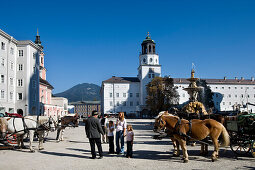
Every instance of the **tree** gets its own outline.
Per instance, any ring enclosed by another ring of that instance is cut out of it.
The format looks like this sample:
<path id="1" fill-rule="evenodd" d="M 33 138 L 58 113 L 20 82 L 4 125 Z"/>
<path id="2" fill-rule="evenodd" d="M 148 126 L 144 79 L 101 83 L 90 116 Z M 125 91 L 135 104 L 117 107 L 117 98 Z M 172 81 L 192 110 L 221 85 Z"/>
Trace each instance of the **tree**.
<path id="1" fill-rule="evenodd" d="M 198 101 L 203 103 L 207 110 L 208 109 L 213 108 L 214 106 L 213 97 L 213 93 L 210 88 L 207 84 L 206 80 L 201 80 L 203 79 L 199 80 L 196 82 L 198 87 L 199 86 L 200 86 L 204 88 L 203 91 L 199 92 L 198 97 Z"/>
<path id="2" fill-rule="evenodd" d="M 179 95 L 175 87 L 174 86 L 173 79 L 171 78 L 166 77 L 162 78 L 163 77 L 155 77 L 147 86 L 147 98 L 146 103 L 153 115 L 157 115 L 160 111 L 167 110 L 172 106 L 176 104 L 178 104 L 179 99 Z"/>

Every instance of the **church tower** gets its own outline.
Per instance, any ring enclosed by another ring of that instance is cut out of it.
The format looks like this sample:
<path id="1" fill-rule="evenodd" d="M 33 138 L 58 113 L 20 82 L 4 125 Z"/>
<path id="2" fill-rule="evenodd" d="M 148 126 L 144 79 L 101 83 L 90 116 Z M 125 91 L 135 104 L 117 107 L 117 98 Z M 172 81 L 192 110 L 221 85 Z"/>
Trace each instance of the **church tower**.
<path id="1" fill-rule="evenodd" d="M 155 77 L 160 77 L 161 75 L 161 66 L 159 63 L 159 57 L 157 53 L 156 54 L 155 43 L 151 38 L 149 33 L 148 31 L 147 37 L 143 41 L 141 45 L 142 47 L 142 51 L 140 54 L 139 58 L 138 77 L 140 81 L 140 98 L 141 112 L 144 107 L 145 109 L 147 93 L 146 90 L 146 85 Z"/>

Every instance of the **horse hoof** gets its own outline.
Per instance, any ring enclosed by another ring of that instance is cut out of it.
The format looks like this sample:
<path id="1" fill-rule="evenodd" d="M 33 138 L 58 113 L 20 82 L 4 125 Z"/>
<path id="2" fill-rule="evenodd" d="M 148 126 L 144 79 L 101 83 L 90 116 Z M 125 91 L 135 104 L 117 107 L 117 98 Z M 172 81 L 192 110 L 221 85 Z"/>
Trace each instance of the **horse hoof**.
<path id="1" fill-rule="evenodd" d="M 188 163 L 188 160 L 184 160 L 183 163 Z"/>

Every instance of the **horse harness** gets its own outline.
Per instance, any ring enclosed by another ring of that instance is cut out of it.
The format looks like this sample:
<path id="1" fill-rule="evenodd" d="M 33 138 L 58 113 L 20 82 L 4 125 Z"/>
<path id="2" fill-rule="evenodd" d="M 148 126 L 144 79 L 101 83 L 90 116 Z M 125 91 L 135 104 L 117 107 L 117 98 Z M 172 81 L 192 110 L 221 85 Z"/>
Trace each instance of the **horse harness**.
<path id="1" fill-rule="evenodd" d="M 180 131 L 181 120 L 182 119 L 178 118 L 177 123 L 175 125 L 174 129 L 174 133 L 180 135 L 182 137 L 184 137 L 188 142 L 191 138 L 191 136 L 190 136 L 192 133 L 191 128 L 192 130 L 192 122 L 191 121 L 193 120 L 189 120 L 189 124 L 188 122 L 189 126 L 189 130 L 187 134 L 183 133 Z"/>

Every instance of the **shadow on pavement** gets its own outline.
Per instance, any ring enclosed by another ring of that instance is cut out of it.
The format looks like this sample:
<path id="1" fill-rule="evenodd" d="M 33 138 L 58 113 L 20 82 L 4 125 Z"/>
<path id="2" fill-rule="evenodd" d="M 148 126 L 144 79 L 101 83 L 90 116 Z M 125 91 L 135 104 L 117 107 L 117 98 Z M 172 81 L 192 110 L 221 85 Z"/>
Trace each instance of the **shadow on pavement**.
<path id="1" fill-rule="evenodd" d="M 40 153 L 45 154 L 59 156 L 73 157 L 78 158 L 85 158 L 89 159 L 91 157 L 88 156 L 78 155 L 66 153 L 52 152 L 44 151 L 40 151 Z"/>

